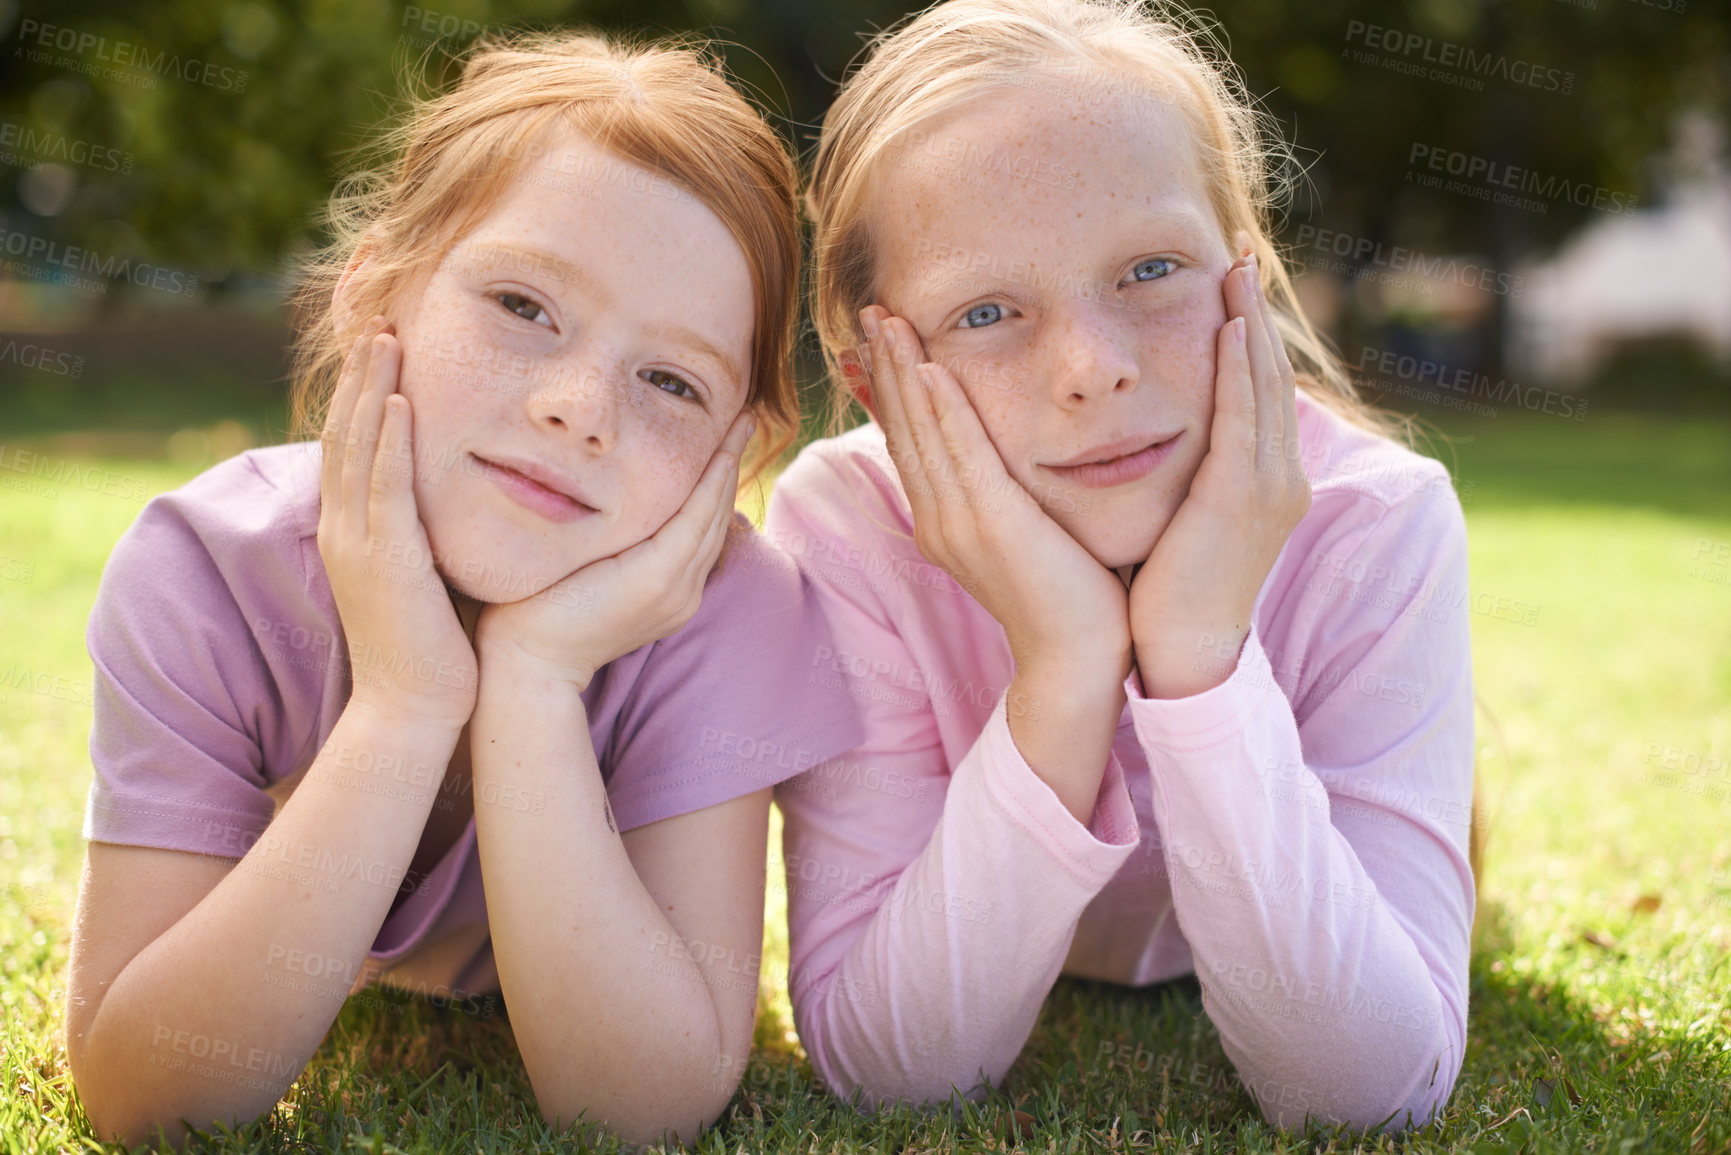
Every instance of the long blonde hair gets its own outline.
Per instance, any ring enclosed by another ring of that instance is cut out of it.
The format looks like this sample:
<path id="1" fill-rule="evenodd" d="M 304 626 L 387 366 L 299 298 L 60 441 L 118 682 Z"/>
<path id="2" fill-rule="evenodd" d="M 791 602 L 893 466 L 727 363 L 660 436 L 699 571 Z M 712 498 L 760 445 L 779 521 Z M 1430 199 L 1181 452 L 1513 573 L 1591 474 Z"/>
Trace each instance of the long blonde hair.
<path id="1" fill-rule="evenodd" d="M 1241 230 L 1248 233 L 1290 358 L 1307 394 L 1358 425 L 1389 435 L 1398 423 L 1360 398 L 1337 354 L 1306 318 L 1273 237 L 1272 215 L 1277 193 L 1284 188 L 1291 155 L 1268 118 L 1254 108 L 1238 75 L 1209 29 L 1184 9 L 1161 0 L 946 0 L 875 36 L 866 49 L 870 57 L 847 78 L 825 118 L 804 200 L 813 227 L 812 313 L 834 388 L 834 409 L 838 422 L 851 407 L 839 356 L 860 344 L 857 315 L 873 299 L 876 263 L 870 230 L 871 196 L 884 165 L 920 125 L 992 90 L 1033 84 L 1059 91 L 1110 90 L 1173 103 L 1185 119 L 1222 234 L 1229 242 Z"/>
<path id="2" fill-rule="evenodd" d="M 537 154 L 537 142 L 560 125 L 574 128 L 598 146 L 665 178 L 709 207 L 734 235 L 750 268 L 755 294 L 755 320 L 747 400 L 761 427 L 742 484 L 787 447 L 798 429 L 798 393 L 791 362 L 797 314 L 800 253 L 796 170 L 781 139 L 726 79 L 719 62 L 700 46 L 677 42 L 635 44 L 579 33 L 490 36 L 474 48 L 454 89 L 419 102 L 374 146 L 379 162 L 341 182 L 326 211 L 333 241 L 304 264 L 295 301 L 298 325 L 292 405 L 295 436 L 316 436 L 348 346 L 369 318 L 385 312 L 421 274 L 435 268 L 462 236 L 479 222 Z M 348 279 L 342 316 L 332 309 L 334 290 L 359 253 L 367 257 Z"/>

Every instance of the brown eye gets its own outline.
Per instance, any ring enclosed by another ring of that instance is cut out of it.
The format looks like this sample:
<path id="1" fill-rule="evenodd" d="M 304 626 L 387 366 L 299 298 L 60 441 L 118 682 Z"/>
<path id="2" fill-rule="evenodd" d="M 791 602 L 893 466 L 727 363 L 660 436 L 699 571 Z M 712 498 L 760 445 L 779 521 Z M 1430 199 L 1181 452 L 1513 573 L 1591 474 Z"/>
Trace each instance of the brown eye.
<path id="1" fill-rule="evenodd" d="M 511 292 L 504 292 L 495 295 L 505 309 L 526 320 L 536 323 L 550 326 L 551 321 L 543 307 L 535 300 L 522 294 Z"/>
<path id="2" fill-rule="evenodd" d="M 693 387 L 683 379 L 665 371 L 652 369 L 644 372 L 642 376 L 654 386 L 675 396 L 690 399 L 697 399 L 697 394 Z"/>

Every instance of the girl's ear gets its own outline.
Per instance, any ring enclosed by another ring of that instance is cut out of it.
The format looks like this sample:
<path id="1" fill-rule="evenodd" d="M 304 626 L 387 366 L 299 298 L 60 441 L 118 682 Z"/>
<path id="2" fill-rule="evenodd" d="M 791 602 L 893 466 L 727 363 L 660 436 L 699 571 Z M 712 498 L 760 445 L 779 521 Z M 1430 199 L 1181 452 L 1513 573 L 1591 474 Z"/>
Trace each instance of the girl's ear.
<path id="1" fill-rule="evenodd" d="M 850 350 L 839 354 L 838 361 L 848 393 L 868 414 L 875 421 L 876 415 L 871 393 L 869 377 L 858 354 Z"/>

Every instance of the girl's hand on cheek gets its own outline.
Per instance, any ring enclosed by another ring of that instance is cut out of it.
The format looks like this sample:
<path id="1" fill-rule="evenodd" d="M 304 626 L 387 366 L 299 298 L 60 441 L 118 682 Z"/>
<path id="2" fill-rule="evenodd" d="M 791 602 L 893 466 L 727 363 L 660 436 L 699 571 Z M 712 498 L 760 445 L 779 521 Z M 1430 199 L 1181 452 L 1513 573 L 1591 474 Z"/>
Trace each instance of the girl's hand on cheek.
<path id="1" fill-rule="evenodd" d="M 756 422 L 742 410 L 681 509 L 652 536 L 617 555 L 588 564 L 542 592 L 517 602 L 489 605 L 482 609 L 476 636 L 483 663 L 490 669 L 506 663 L 529 667 L 551 679 L 584 689 L 602 665 L 679 630 L 698 610 L 704 585 L 722 549 L 733 514 L 739 462 Z"/>
<path id="2" fill-rule="evenodd" d="M 468 721 L 477 699 L 477 662 L 435 563 L 415 502 L 412 415 L 408 400 L 397 393 L 402 347 L 380 317 L 370 324 L 346 361 L 322 434 L 321 504 L 317 539 L 349 649 L 353 683 L 351 702 L 458 728 Z"/>
<path id="3" fill-rule="evenodd" d="M 1114 693 L 1128 670 L 1131 642 L 1124 585 L 1052 519 L 1008 472 L 960 384 L 942 364 L 925 362 L 919 336 L 910 324 L 873 305 L 860 313 L 869 344 L 869 369 L 878 418 L 913 511 L 915 541 L 923 556 L 952 575 L 1006 630 L 1019 677 L 1034 670 L 1052 676 L 1040 684 L 1076 687 L 1078 679 Z"/>
<path id="4" fill-rule="evenodd" d="M 1229 269 L 1223 285 L 1228 320 L 1218 334 L 1215 406 L 1208 449 L 1186 497 L 1131 585 L 1130 612 L 1137 665 L 1145 693 L 1154 698 L 1182 698 L 1217 686 L 1231 674 L 1250 627 L 1254 601 L 1291 532 L 1310 508 L 1310 488 L 1298 459 L 1295 378 L 1270 309 L 1260 287 L 1254 258 L 1246 258 Z"/>

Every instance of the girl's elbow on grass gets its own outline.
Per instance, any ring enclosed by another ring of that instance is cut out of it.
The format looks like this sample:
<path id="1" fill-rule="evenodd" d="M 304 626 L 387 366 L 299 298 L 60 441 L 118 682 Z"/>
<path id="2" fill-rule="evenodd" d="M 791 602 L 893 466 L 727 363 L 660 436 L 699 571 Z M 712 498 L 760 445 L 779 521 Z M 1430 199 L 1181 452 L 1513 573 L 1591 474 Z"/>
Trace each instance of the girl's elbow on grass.
<path id="1" fill-rule="evenodd" d="M 159 1138 L 174 1150 L 184 1150 L 189 1133 L 188 1125 L 207 1129 L 220 1123 L 239 1128 L 266 1114 L 276 1106 L 274 1102 L 247 1113 L 215 1113 L 201 1123 L 196 1120 L 197 1112 L 181 1112 L 161 1102 L 126 1102 L 99 1095 L 92 1096 L 74 1073 L 74 1084 L 79 1092 L 81 1104 L 94 1134 L 105 1140 L 119 1142 L 129 1149 L 140 1144 L 156 1142 Z"/>
<path id="2" fill-rule="evenodd" d="M 610 1096 L 609 1108 L 599 1107 L 596 1088 L 568 1087 L 536 1093 L 537 1108 L 543 1120 L 551 1126 L 566 1127 L 580 1118 L 605 1127 L 609 1132 L 630 1143 L 651 1145 L 676 1138 L 686 1144 L 695 1140 L 721 1117 L 736 1091 L 744 1066 L 719 1055 L 709 1069 L 713 1077 L 701 1075 L 689 1080 L 642 1079 Z"/>
<path id="3" fill-rule="evenodd" d="M 272 1111 L 301 1071 L 282 1069 L 265 1076 L 206 1053 L 201 1058 L 189 1046 L 177 1053 L 169 1039 L 161 1056 L 154 1051 L 133 1061 L 116 1062 L 92 1054 L 91 1040 L 79 1037 L 68 1048 L 68 1064 L 77 1098 L 94 1134 L 105 1140 L 117 1140 L 129 1147 L 163 1138 L 176 1149 L 183 1149 L 190 1126 L 206 1130 L 219 1124 L 241 1128 Z M 146 1066 L 181 1072 L 179 1082 L 142 1078 L 138 1068 Z M 211 1079 L 223 1083 L 225 1094 L 213 1095 Z"/>
<path id="4" fill-rule="evenodd" d="M 723 1099 L 702 1102 L 668 1102 L 640 1105 L 639 1109 L 620 1111 L 609 1117 L 598 1117 L 591 1103 L 583 1102 L 580 1096 L 537 1096 L 537 1104 L 543 1121 L 555 1128 L 567 1127 L 580 1119 L 603 1126 L 612 1134 L 629 1143 L 639 1145 L 667 1144 L 673 1146 L 693 1142 L 716 1122 L 733 1096 L 731 1088 Z"/>
<path id="5" fill-rule="evenodd" d="M 1331 1095 L 1293 1084 L 1262 1088 L 1255 1096 L 1266 1122 L 1286 1129 L 1301 1128 L 1314 1121 L 1329 1127 L 1342 1126 L 1359 1135 L 1422 1129 L 1445 1109 L 1459 1072 L 1459 1064 L 1449 1067 L 1446 1057 L 1440 1061 L 1434 1056 L 1416 1076 L 1419 1085 L 1395 1103 L 1387 1089 L 1369 1086 L 1343 1089 Z"/>

